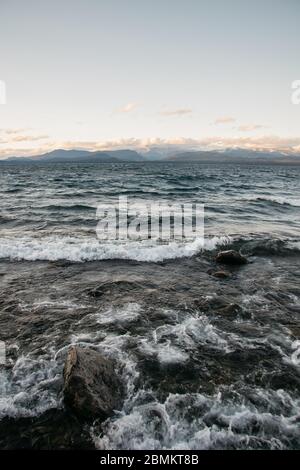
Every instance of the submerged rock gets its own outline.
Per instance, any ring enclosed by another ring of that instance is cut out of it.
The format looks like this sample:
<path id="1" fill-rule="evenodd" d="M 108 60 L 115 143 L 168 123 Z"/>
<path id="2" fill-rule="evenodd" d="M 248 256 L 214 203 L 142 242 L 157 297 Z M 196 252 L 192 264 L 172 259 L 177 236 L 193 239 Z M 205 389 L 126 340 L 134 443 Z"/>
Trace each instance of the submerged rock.
<path id="1" fill-rule="evenodd" d="M 93 350 L 76 347 L 72 347 L 69 351 L 65 364 L 63 375 L 64 375 L 64 401 L 67 407 L 71 409 L 78 417 L 89 420 L 97 418 L 104 420 L 111 416 L 114 410 L 120 406 L 122 395 L 122 386 L 115 372 L 113 362 L 105 358 L 99 353 Z"/>
<path id="2" fill-rule="evenodd" d="M 108 281 L 101 284 L 97 286 L 86 290 L 86 294 L 92 297 L 97 298 L 101 297 L 104 295 L 110 295 L 114 292 L 120 292 L 120 293 L 143 288 L 140 284 L 134 281 L 126 280 L 117 280 L 113 281 Z"/>
<path id="3" fill-rule="evenodd" d="M 226 316 L 233 316 L 237 314 L 241 311 L 241 307 L 238 304 L 232 303 L 224 307 L 217 310 L 217 313 Z"/>
<path id="4" fill-rule="evenodd" d="M 231 265 L 243 265 L 247 263 L 247 258 L 242 255 L 238 252 L 234 250 L 228 250 L 226 251 L 222 251 L 218 253 L 216 257 L 216 261 L 219 263 Z"/>
<path id="5" fill-rule="evenodd" d="M 228 272 L 222 271 L 218 271 L 213 273 L 212 272 L 212 276 L 220 279 L 225 279 L 230 277 L 230 274 Z"/>
<path id="6" fill-rule="evenodd" d="M 288 325 L 288 327 L 292 334 L 295 338 L 300 338 L 300 326 L 298 325 Z"/>
<path id="7" fill-rule="evenodd" d="M 40 415 L 30 417 L 16 416 L 14 417 L 6 416 L 0 420 L 0 442 L 1 450 L 15 450 L 24 449 L 47 450 L 65 450 L 69 449 L 76 450 L 94 450 L 95 446 L 86 427 L 73 415 L 64 410 L 56 409 L 49 409 Z"/>

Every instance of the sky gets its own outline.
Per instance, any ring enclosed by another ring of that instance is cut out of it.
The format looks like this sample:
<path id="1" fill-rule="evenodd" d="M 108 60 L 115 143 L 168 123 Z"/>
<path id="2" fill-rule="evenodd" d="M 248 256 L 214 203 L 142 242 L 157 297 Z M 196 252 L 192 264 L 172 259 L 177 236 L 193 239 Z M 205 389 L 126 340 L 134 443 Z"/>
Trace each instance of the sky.
<path id="1" fill-rule="evenodd" d="M 37 154 L 56 148 L 83 148 L 93 150 L 112 148 L 134 148 L 143 150 L 155 146 L 214 148 L 239 147 L 300 152 L 300 105 L 292 104 L 292 83 L 300 78 L 300 0 L 61 0 L 44 1 L 34 0 L 0 0 L 0 81 L 6 85 L 6 104 L 0 104 L 0 157 Z"/>

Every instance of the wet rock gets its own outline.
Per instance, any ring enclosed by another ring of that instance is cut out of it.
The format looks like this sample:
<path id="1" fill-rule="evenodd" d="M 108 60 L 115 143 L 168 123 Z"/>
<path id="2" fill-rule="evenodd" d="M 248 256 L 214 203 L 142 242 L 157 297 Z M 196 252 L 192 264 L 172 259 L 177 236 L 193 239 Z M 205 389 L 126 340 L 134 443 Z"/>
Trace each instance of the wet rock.
<path id="1" fill-rule="evenodd" d="M 238 304 L 232 303 L 224 307 L 217 310 L 217 313 L 226 316 L 234 316 L 240 312 L 241 308 Z"/>
<path id="2" fill-rule="evenodd" d="M 73 262 L 72 261 L 64 260 L 57 260 L 53 261 L 50 261 L 48 264 L 48 268 L 63 268 L 67 267 L 72 266 Z"/>
<path id="3" fill-rule="evenodd" d="M 114 410 L 120 406 L 122 397 L 122 386 L 115 372 L 113 362 L 105 358 L 99 353 L 93 350 L 76 347 L 72 347 L 69 351 L 64 368 L 64 399 L 66 406 L 72 410 L 78 417 L 88 420 L 92 420 L 97 418 L 104 420 L 111 416 Z"/>
<path id="4" fill-rule="evenodd" d="M 270 350 L 267 346 L 263 345 L 263 346 L 252 349 L 246 349 L 248 348 L 241 349 L 237 349 L 227 354 L 226 359 L 235 370 L 240 370 L 243 374 L 249 371 L 256 372 L 255 368 L 259 363 L 261 367 L 264 364 L 269 363 L 271 368 L 274 368 L 274 359 L 278 357 L 278 352 Z"/>
<path id="5" fill-rule="evenodd" d="M 290 391 L 296 391 L 299 395 L 300 387 L 300 380 L 299 376 L 295 374 L 293 370 L 289 370 L 288 368 L 284 366 L 283 370 L 276 370 L 275 372 L 273 368 L 272 372 L 265 377 L 265 381 L 266 381 L 268 386 L 276 390 L 281 389 L 286 389 L 286 388 Z"/>
<path id="6" fill-rule="evenodd" d="M 32 417 L 19 417 L 15 418 L 6 416 L 0 421 L 0 444 L 1 450 L 31 449 L 42 450 L 64 450 L 68 449 L 77 450 L 91 450 L 96 449 L 87 429 L 75 416 L 63 410 L 55 409 L 51 409 L 38 416 Z"/>
<path id="7" fill-rule="evenodd" d="M 224 264 L 233 265 L 243 265 L 247 263 L 247 258 L 242 255 L 238 252 L 234 250 L 228 250 L 226 251 L 222 251 L 217 254 L 216 258 L 216 262 Z"/>
<path id="8" fill-rule="evenodd" d="M 300 325 L 288 325 L 288 327 L 292 334 L 295 338 L 300 338 Z"/>
<path id="9" fill-rule="evenodd" d="M 230 277 L 230 274 L 228 272 L 224 271 L 217 271 L 212 274 L 212 276 L 220 279 L 226 279 Z"/>
<path id="10" fill-rule="evenodd" d="M 216 310 L 227 306 L 228 305 L 228 301 L 225 296 L 199 296 L 194 302 L 196 308 L 204 310 L 211 310 L 215 311 Z"/>
<path id="11" fill-rule="evenodd" d="M 121 292 L 119 293 L 126 292 L 140 288 L 143 288 L 136 282 L 133 281 L 119 280 L 116 281 L 111 281 L 105 282 L 97 286 L 90 289 L 89 287 L 86 291 L 86 294 L 90 296 L 95 298 L 99 298 L 105 295 L 110 294 L 113 292 Z"/>

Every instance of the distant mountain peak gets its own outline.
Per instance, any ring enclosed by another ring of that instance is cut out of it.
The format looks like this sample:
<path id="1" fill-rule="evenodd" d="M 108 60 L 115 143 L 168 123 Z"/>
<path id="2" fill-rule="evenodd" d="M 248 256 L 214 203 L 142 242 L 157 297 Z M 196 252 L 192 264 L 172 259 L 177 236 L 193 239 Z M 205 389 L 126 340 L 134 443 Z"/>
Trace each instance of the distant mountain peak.
<path id="1" fill-rule="evenodd" d="M 121 150 L 94 151 L 71 149 L 56 149 L 43 154 L 27 157 L 12 157 L 7 159 L 7 161 L 20 161 L 50 162 L 92 162 L 90 161 L 97 162 L 130 162 L 145 161 L 144 157 L 137 152 L 129 149 Z"/>

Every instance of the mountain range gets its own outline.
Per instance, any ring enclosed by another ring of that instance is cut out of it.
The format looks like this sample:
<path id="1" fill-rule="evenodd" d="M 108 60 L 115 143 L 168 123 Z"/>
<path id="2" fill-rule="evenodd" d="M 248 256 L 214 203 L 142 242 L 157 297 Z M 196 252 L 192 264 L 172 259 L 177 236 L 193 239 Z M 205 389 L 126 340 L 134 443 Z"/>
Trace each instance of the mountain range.
<path id="1" fill-rule="evenodd" d="M 129 161 L 144 161 L 143 157 L 135 151 L 129 150 L 101 151 L 95 152 L 80 150 L 70 150 L 58 149 L 44 154 L 27 157 L 11 157 L 5 160 L 8 161 L 14 161 L 45 162 L 108 162 Z"/>
<path id="2" fill-rule="evenodd" d="M 219 151 L 190 150 L 183 152 L 177 152 L 163 153 L 156 148 L 143 153 L 140 153 L 131 149 L 101 151 L 71 150 L 58 149 L 44 154 L 27 157 L 10 157 L 4 160 L 0 160 L 0 162 L 28 163 L 39 162 L 72 162 L 89 163 L 93 162 L 97 163 L 130 162 L 163 161 L 176 162 L 203 162 L 207 163 L 212 162 L 249 163 L 253 162 L 270 163 L 289 163 L 300 164 L 300 155 L 294 155 L 277 152 L 268 152 L 239 149 L 230 149 Z"/>

